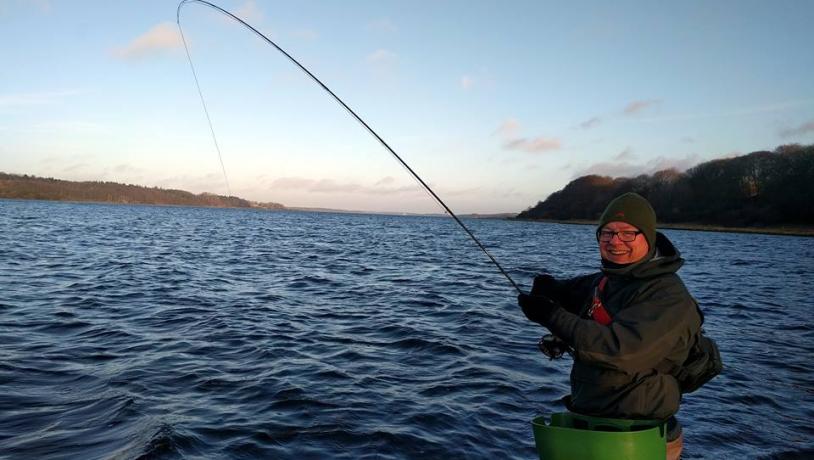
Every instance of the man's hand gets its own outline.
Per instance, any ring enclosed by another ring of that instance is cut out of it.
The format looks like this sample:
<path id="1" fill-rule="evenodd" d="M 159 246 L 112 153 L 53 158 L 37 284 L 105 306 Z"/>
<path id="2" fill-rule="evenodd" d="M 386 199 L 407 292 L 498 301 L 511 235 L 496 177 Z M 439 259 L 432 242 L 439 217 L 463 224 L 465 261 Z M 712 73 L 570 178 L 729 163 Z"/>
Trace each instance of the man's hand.
<path id="1" fill-rule="evenodd" d="M 522 309 L 526 317 L 531 321 L 536 322 L 546 327 L 551 316 L 557 309 L 561 308 L 559 304 L 546 296 L 522 293 L 518 295 L 518 304 Z"/>
<path id="2" fill-rule="evenodd" d="M 548 296 L 550 298 L 556 298 L 559 285 L 557 280 L 553 276 L 546 274 L 542 274 L 534 277 L 531 294 Z"/>

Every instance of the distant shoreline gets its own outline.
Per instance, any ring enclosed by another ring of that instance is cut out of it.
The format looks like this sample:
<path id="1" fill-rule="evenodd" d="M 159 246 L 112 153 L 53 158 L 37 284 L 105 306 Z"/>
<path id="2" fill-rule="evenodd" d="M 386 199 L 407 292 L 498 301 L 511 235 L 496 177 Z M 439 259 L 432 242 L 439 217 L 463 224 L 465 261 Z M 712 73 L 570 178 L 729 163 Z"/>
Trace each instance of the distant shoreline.
<path id="1" fill-rule="evenodd" d="M 690 223 L 659 223 L 657 228 L 662 229 L 697 231 L 715 232 L 728 233 L 745 233 L 790 236 L 814 237 L 814 227 L 798 226 L 772 227 L 728 227 L 717 225 L 710 225 Z M 552 223 L 596 226 L 598 221 L 581 220 L 530 219 L 513 218 L 507 220 L 548 223 Z"/>
<path id="2" fill-rule="evenodd" d="M 269 212 L 304 212 L 372 215 L 383 215 L 401 217 L 450 217 L 445 214 L 431 214 L 369 211 L 320 208 L 292 207 L 276 208 L 225 206 L 215 206 L 175 204 L 130 203 L 95 201 L 58 200 L 17 198 L 0 198 L 4 201 L 34 201 L 79 204 L 97 204 L 121 206 L 149 206 L 217 209 L 245 209 Z M 788 236 L 814 237 L 814 227 L 795 226 L 781 227 L 732 227 L 687 223 L 661 223 L 657 226 L 661 229 L 730 233 L 745 233 Z M 486 215 L 470 214 L 458 216 L 463 218 L 531 222 L 594 226 L 598 222 L 587 220 L 525 219 L 500 215 Z"/>

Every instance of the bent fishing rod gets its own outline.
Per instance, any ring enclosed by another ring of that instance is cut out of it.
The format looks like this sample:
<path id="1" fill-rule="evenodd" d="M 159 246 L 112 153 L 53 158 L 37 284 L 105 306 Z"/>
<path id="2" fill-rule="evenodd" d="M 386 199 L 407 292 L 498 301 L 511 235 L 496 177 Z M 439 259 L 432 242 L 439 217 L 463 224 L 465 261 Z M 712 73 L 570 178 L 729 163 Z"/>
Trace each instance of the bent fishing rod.
<path id="1" fill-rule="evenodd" d="M 189 63 L 210 129 L 230 196 L 231 192 L 222 157 L 213 126 L 193 63 L 180 21 L 182 7 L 188 3 L 198 3 L 211 8 L 234 20 L 252 32 L 282 54 L 322 88 L 376 139 L 411 175 L 418 183 L 424 187 L 435 200 L 454 220 L 490 260 L 518 293 L 522 293 L 521 289 L 472 232 L 444 202 L 398 154 L 352 109 L 317 77 L 292 56 L 265 35 L 243 20 L 219 6 L 205 0 L 182 0 L 177 6 L 177 23 Z"/>

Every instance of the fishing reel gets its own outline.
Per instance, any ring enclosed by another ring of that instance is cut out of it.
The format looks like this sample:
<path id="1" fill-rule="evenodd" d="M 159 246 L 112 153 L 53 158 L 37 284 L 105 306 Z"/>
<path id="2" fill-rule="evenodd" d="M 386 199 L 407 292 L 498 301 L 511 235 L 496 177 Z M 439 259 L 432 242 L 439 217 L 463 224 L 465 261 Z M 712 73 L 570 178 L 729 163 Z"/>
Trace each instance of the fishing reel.
<path id="1" fill-rule="evenodd" d="M 538 343 L 538 347 L 541 352 L 550 359 L 560 359 L 566 354 L 573 355 L 573 349 L 560 339 L 552 334 L 548 334 L 541 337 Z"/>

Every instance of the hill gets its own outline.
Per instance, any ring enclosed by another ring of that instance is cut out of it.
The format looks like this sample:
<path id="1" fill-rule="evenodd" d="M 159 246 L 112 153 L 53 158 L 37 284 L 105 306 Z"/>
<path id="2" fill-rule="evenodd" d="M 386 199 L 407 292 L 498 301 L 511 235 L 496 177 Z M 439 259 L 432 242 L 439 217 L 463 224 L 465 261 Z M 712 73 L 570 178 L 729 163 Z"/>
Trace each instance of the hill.
<path id="1" fill-rule="evenodd" d="M 175 205 L 186 206 L 279 209 L 285 208 L 282 204 L 254 202 L 233 196 L 224 196 L 206 193 L 196 194 L 181 190 L 123 184 L 112 182 L 90 181 L 78 182 L 24 175 L 0 173 L 0 198 L 88 202 L 99 202 L 123 204 Z"/>
<path id="2" fill-rule="evenodd" d="M 655 209 L 661 223 L 696 224 L 730 227 L 814 226 L 814 145 L 781 145 L 773 151 L 760 151 L 733 158 L 714 160 L 700 164 L 684 172 L 671 169 L 632 178 L 615 178 L 593 175 L 579 177 L 534 206 L 520 213 L 518 219 L 575 220 L 597 220 L 607 203 L 615 196 L 630 191 L 638 193 L 647 198 Z"/>

